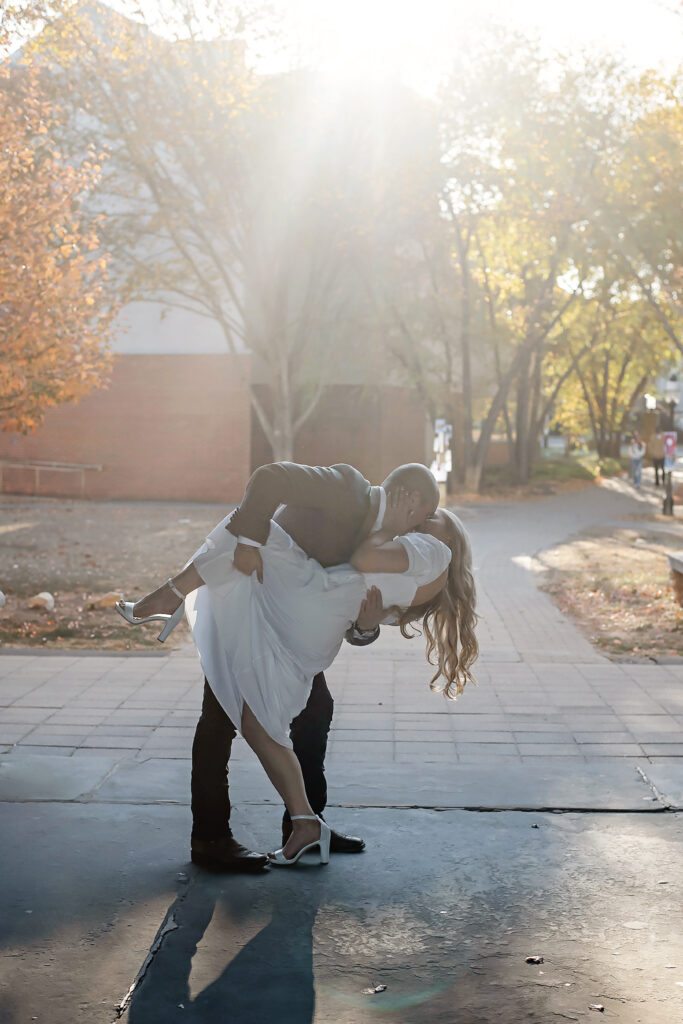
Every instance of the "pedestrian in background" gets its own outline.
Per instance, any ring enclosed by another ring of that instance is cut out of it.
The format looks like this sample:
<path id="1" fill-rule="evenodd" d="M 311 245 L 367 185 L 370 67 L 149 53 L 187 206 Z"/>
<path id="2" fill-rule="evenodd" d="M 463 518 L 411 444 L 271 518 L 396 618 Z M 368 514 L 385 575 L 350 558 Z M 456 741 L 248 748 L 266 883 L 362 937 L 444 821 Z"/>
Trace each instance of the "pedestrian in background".
<path id="1" fill-rule="evenodd" d="M 636 488 L 640 488 L 641 484 L 643 459 L 645 455 L 646 450 L 645 446 L 642 442 L 638 433 L 634 432 L 629 448 L 629 453 L 631 460 L 631 476 L 633 484 Z"/>
<path id="2" fill-rule="evenodd" d="M 655 486 L 660 486 L 660 473 L 661 475 L 661 483 L 664 484 L 664 463 L 665 449 L 664 442 L 661 431 L 657 430 L 650 438 L 647 443 L 647 455 L 651 459 L 654 470 L 655 480 Z"/>

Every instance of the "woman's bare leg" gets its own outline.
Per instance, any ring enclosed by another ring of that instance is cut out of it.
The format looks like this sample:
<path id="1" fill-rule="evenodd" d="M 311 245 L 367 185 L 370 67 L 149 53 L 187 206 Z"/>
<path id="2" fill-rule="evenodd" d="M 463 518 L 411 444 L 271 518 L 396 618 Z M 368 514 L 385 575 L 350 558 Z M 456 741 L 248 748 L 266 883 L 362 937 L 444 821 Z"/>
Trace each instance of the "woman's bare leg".
<path id="1" fill-rule="evenodd" d="M 154 591 L 144 597 L 134 605 L 133 614 L 140 618 L 159 613 L 170 614 L 176 609 L 180 602 L 178 597 L 173 590 L 164 583 Z M 192 562 L 186 568 L 172 578 L 174 584 L 185 596 L 194 590 L 205 584 Z"/>
<path id="2" fill-rule="evenodd" d="M 315 815 L 307 799 L 300 764 L 292 749 L 277 743 L 265 730 L 246 703 L 243 707 L 241 733 L 249 745 L 257 755 L 269 778 L 283 800 L 291 816 L 303 814 Z M 320 825 L 315 821 L 293 821 L 293 831 L 284 848 L 285 856 L 292 858 L 304 845 L 315 841 L 320 835 Z"/>

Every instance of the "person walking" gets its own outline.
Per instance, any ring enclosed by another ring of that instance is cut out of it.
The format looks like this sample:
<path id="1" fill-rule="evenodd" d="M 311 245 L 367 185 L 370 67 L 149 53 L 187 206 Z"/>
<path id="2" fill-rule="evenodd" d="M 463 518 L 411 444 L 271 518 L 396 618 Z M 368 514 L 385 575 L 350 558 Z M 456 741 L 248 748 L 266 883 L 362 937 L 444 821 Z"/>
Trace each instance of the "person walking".
<path id="1" fill-rule="evenodd" d="M 653 466 L 655 479 L 655 486 L 660 486 L 660 474 L 661 476 L 661 484 L 664 485 L 664 464 L 665 450 L 664 441 L 661 431 L 657 430 L 650 438 L 647 443 L 647 454 L 651 461 Z"/>
<path id="2" fill-rule="evenodd" d="M 642 442 L 638 433 L 634 431 L 629 448 L 629 453 L 631 461 L 631 476 L 633 485 L 640 490 L 642 474 L 642 465 L 646 450 L 645 446 Z"/>

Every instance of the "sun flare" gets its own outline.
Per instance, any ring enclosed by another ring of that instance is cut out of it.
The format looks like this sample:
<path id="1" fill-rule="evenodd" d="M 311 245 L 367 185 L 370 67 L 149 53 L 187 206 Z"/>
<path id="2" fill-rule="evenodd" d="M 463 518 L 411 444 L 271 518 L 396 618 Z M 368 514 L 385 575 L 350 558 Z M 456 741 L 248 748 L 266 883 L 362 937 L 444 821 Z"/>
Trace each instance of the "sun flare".
<path id="1" fill-rule="evenodd" d="M 517 0 L 513 6 L 506 0 L 480 0 L 475 9 L 467 0 L 409 0 L 344 0 L 344 4 L 325 0 L 279 0 L 281 14 L 296 39 L 297 57 L 337 75 L 370 77 L 400 74 L 416 83 L 438 79 L 449 68 L 467 29 L 478 21 L 492 20 L 536 36 L 551 49 L 598 47 L 613 53 L 621 50 L 629 61 L 641 66 L 680 60 L 683 20 L 656 0 L 624 5 L 622 0 L 575 0 L 570 7 L 541 0 Z"/>

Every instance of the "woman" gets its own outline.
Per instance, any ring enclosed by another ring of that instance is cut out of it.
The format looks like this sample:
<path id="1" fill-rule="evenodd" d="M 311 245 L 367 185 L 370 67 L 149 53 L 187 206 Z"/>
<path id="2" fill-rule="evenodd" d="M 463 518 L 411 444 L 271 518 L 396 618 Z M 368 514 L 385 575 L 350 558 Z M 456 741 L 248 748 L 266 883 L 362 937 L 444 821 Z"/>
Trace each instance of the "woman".
<path id="1" fill-rule="evenodd" d="M 638 433 L 634 431 L 629 448 L 629 453 L 631 461 L 631 475 L 634 486 L 639 489 L 641 485 L 643 459 L 646 451 L 646 447 L 642 442 Z"/>
<path id="2" fill-rule="evenodd" d="M 399 625 L 406 637 L 409 624 L 422 618 L 430 661 L 435 655 L 438 670 L 431 681 L 431 687 L 454 699 L 471 677 L 470 668 L 478 653 L 474 633 L 475 597 L 469 541 L 460 520 L 446 510 L 437 510 L 420 532 L 395 538 L 382 529 L 372 534 L 354 551 L 349 563 L 325 569 L 307 554 L 273 521 L 266 545 L 262 548 L 263 582 L 232 569 L 220 585 L 203 585 L 191 565 L 168 583 L 182 599 L 204 670 L 214 695 L 257 755 L 282 798 L 293 821 L 293 832 L 283 849 L 268 855 L 273 864 L 294 864 L 304 851 L 318 845 L 322 863 L 329 856 L 329 828 L 313 812 L 307 800 L 300 767 L 288 737 L 290 723 L 306 704 L 314 675 L 332 664 L 348 626 L 355 621 L 367 591 L 374 586 L 381 590 L 388 619 Z M 137 604 L 123 603 L 118 610 L 129 622 L 139 623 L 134 611 L 151 611 L 158 590 Z M 145 621 L 156 618 L 167 620 L 162 636 L 179 620 L 181 605 L 173 615 L 149 615 Z M 214 534 L 225 542 L 225 519 L 206 539 L 210 546 Z"/>

